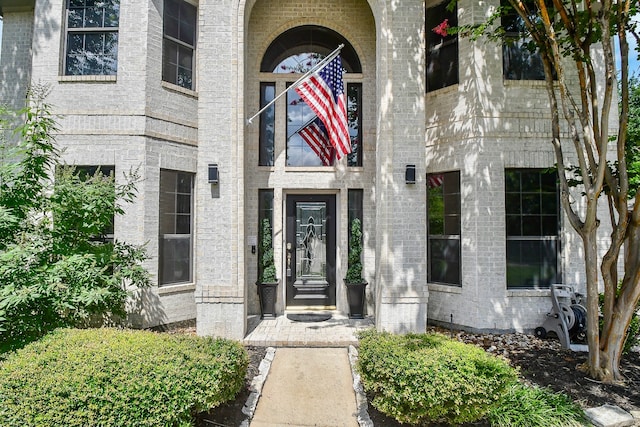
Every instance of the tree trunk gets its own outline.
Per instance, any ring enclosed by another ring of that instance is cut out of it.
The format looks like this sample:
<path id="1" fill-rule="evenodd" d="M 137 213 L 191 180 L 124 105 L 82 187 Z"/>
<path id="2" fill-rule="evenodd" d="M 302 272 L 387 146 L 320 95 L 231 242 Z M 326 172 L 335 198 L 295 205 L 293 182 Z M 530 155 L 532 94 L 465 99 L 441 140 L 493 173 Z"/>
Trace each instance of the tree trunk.
<path id="1" fill-rule="evenodd" d="M 625 274 L 622 281 L 619 294 L 615 299 L 615 304 L 610 316 L 610 322 L 601 335 L 601 367 L 605 375 L 602 381 L 619 381 L 623 379 L 619 369 L 619 365 L 623 350 L 627 331 L 640 298 L 640 257 L 638 257 L 638 249 L 640 245 L 640 225 L 637 220 L 637 209 L 630 216 L 625 245 L 624 270 Z"/>
<path id="2" fill-rule="evenodd" d="M 612 321 L 608 330 L 601 335 L 601 358 L 600 363 L 602 375 L 600 378 L 603 382 L 614 382 L 622 380 L 623 378 L 619 370 L 619 366 L 625 340 L 626 332 L 629 326 L 635 307 L 630 305 L 622 300 L 618 300 L 613 312 Z"/>
<path id="3" fill-rule="evenodd" d="M 587 333 L 589 352 L 589 357 L 588 362 L 590 375 L 594 378 L 598 379 L 602 378 L 600 355 L 599 330 L 598 269 L 596 230 L 598 228 L 594 227 L 586 231 L 582 235 L 585 252 L 585 263 L 587 294 Z"/>

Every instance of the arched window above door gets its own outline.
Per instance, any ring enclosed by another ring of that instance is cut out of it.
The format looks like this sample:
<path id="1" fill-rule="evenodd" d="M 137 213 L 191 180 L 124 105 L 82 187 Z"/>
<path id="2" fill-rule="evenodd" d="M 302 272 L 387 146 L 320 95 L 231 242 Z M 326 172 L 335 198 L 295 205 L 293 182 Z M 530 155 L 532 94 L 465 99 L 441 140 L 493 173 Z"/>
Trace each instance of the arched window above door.
<path id="1" fill-rule="evenodd" d="M 347 73 L 362 73 L 360 60 L 353 47 L 342 35 L 326 27 L 307 25 L 289 29 L 278 36 L 268 47 L 261 62 L 260 71 L 270 73 L 304 73 L 319 61 L 337 48 L 341 44 L 345 44 L 340 53 L 343 65 Z"/>
<path id="2" fill-rule="evenodd" d="M 326 27 L 308 25 L 290 29 L 284 32 L 271 42 L 261 61 L 260 72 L 271 74 L 260 76 L 260 107 L 265 106 L 275 98 L 277 93 L 286 92 L 286 109 L 280 112 L 272 105 L 264 111 L 260 118 L 259 145 L 259 166 L 274 166 L 277 152 L 277 116 L 286 124 L 286 132 L 283 136 L 286 153 L 285 166 L 307 167 L 334 166 L 336 159 L 335 149 L 323 126 L 312 110 L 293 88 L 286 89 L 342 44 L 340 55 L 345 73 L 344 80 L 351 151 L 347 156 L 346 165 L 351 166 L 362 166 L 362 139 L 361 135 L 362 123 L 362 75 L 362 67 L 358 56 L 353 47 L 342 35 Z"/>

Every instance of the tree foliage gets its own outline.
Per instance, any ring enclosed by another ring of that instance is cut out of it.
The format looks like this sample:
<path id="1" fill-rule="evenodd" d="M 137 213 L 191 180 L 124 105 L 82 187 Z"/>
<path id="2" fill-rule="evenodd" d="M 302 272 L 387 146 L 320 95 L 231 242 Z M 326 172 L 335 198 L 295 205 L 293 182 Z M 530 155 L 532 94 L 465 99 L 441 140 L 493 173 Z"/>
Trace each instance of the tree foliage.
<path id="1" fill-rule="evenodd" d="M 629 197 L 635 197 L 637 191 L 640 187 L 640 81 L 638 76 L 633 76 L 629 81 L 629 117 L 627 139 L 625 150 L 626 154 L 627 170 L 629 179 Z"/>
<path id="2" fill-rule="evenodd" d="M 57 130 L 50 106 L 45 103 L 43 93 L 33 95 L 27 108 L 18 114 L 25 119 L 14 133 L 6 134 L 1 148 L 3 156 L 0 166 L 0 352 L 16 348 L 60 326 L 81 326 L 93 322 L 124 318 L 128 286 L 148 286 L 148 274 L 140 264 L 146 257 L 144 248 L 106 238 L 105 234 L 115 215 L 123 213 L 122 203 L 130 203 L 135 197 L 135 173 L 129 175 L 124 184 L 116 184 L 113 176 L 105 177 L 99 172 L 85 179 L 73 168 L 60 164 L 60 153 L 55 147 L 53 135 Z M 6 111 L 2 114 L 6 125 L 11 119 Z"/>

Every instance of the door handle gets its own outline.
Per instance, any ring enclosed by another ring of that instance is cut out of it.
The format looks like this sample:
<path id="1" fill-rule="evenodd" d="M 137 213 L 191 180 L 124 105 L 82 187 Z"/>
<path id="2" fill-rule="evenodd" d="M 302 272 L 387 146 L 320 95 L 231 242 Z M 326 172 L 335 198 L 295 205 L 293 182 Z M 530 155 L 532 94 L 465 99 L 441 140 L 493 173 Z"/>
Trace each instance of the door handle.
<path id="1" fill-rule="evenodd" d="M 287 277 L 291 277 L 292 276 L 291 263 L 291 252 L 292 246 L 290 242 L 289 241 L 286 245 L 287 251 L 287 264 L 286 275 Z"/>

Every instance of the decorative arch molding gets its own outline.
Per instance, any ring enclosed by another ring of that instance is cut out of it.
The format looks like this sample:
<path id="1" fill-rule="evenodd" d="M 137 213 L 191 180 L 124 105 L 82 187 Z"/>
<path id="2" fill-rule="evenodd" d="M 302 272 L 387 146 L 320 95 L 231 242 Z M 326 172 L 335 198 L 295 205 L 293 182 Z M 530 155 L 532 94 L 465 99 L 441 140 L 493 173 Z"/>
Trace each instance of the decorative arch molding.
<path id="1" fill-rule="evenodd" d="M 362 67 L 359 57 L 351 43 L 342 35 L 334 30 L 326 27 L 315 25 L 301 25 L 287 30 L 278 35 L 270 44 L 263 55 L 260 67 L 260 72 L 271 72 L 284 60 L 293 55 L 311 52 L 327 55 L 333 51 L 339 44 L 345 45 L 341 51 L 341 56 L 344 66 L 348 72 L 355 73 L 362 73 Z"/>
<path id="2" fill-rule="evenodd" d="M 261 0 L 238 0 L 235 7 L 238 13 L 238 20 L 237 24 L 240 31 L 247 30 L 252 10 L 255 4 Z M 374 17 L 376 29 L 380 28 L 382 17 L 386 16 L 387 2 L 386 0 L 366 0 Z"/>

